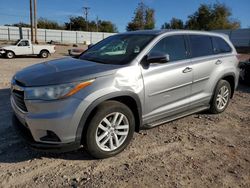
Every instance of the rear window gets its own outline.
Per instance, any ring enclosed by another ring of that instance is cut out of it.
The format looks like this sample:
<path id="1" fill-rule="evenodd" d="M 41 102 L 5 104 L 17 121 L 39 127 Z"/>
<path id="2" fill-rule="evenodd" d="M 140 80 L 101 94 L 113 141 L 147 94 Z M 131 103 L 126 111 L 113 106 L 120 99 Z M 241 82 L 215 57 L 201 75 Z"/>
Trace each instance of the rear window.
<path id="1" fill-rule="evenodd" d="M 223 53 L 227 53 L 232 51 L 232 49 L 222 38 L 218 37 L 212 37 L 213 46 L 213 50 L 215 54 Z"/>
<path id="2" fill-rule="evenodd" d="M 198 57 L 210 55 L 214 54 L 213 49 L 212 42 L 210 36 L 202 35 L 190 35 L 190 45 L 192 56 L 193 57 Z"/>

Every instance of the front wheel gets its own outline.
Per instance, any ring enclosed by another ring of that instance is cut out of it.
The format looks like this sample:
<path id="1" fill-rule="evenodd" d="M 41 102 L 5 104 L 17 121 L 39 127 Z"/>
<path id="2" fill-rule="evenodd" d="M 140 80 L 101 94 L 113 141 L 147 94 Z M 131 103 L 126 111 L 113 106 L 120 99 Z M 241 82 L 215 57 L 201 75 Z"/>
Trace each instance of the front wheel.
<path id="1" fill-rule="evenodd" d="M 15 57 L 15 54 L 11 51 L 7 51 L 6 56 L 8 59 L 11 59 Z"/>
<path id="2" fill-rule="evenodd" d="M 226 108 L 228 106 L 231 95 L 231 87 L 228 81 L 224 80 L 220 80 L 216 87 L 213 98 L 211 102 L 210 112 L 214 114 L 217 114 L 223 112 Z"/>
<path id="3" fill-rule="evenodd" d="M 124 150 L 132 139 L 135 128 L 135 123 L 134 116 L 131 110 L 127 106 L 122 103 L 115 101 L 106 101 L 98 106 L 95 111 L 95 113 L 90 122 L 86 131 L 85 139 L 84 144 L 86 148 L 88 153 L 92 156 L 96 158 L 105 158 L 113 156 L 119 153 Z"/>

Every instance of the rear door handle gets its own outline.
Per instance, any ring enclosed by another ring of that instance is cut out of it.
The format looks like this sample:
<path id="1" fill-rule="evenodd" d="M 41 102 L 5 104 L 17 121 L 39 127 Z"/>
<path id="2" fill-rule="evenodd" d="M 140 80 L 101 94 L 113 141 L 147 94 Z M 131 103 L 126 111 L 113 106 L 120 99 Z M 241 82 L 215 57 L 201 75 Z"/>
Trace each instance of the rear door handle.
<path id="1" fill-rule="evenodd" d="M 217 60 L 215 64 L 218 65 L 219 65 L 223 62 L 221 60 Z"/>
<path id="2" fill-rule="evenodd" d="M 193 69 L 189 67 L 186 67 L 183 71 L 183 73 L 187 73 L 192 71 Z"/>

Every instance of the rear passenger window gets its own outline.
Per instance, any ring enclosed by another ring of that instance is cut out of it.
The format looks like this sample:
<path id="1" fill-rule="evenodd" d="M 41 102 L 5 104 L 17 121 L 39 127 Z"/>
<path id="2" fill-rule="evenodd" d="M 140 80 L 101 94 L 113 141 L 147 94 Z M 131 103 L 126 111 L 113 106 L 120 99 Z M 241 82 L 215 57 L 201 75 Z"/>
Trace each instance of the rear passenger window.
<path id="1" fill-rule="evenodd" d="M 213 48 L 211 38 L 209 36 L 201 35 L 190 35 L 190 45 L 191 49 L 192 57 L 199 57 L 203 56 L 212 55 L 213 53 Z"/>
<path id="2" fill-rule="evenodd" d="M 173 36 L 169 36 L 163 39 L 154 46 L 150 53 L 159 53 L 168 54 L 170 58 L 170 62 L 172 61 L 176 61 L 181 60 L 186 58 L 186 49 L 184 37 L 183 35 L 177 35 Z"/>
<path id="3" fill-rule="evenodd" d="M 231 52 L 232 50 L 231 48 L 222 38 L 218 37 L 212 37 L 213 47 L 213 49 L 214 53 L 218 54 L 220 53 L 224 53 Z"/>

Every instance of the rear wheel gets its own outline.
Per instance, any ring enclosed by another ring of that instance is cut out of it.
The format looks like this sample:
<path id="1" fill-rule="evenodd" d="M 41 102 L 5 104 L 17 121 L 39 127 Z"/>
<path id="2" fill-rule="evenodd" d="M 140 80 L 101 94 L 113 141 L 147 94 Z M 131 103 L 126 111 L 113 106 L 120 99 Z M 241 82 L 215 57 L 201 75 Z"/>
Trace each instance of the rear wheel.
<path id="1" fill-rule="evenodd" d="M 220 80 L 216 87 L 213 98 L 211 102 L 210 112 L 214 114 L 217 114 L 223 112 L 227 107 L 228 106 L 231 95 L 231 87 L 228 81 L 224 80 Z"/>
<path id="2" fill-rule="evenodd" d="M 41 51 L 39 56 L 42 58 L 48 58 L 49 54 L 49 52 L 45 50 Z"/>
<path id="3" fill-rule="evenodd" d="M 10 51 L 7 51 L 6 56 L 6 58 L 11 59 L 15 57 L 15 56 L 14 52 Z"/>
<path id="4" fill-rule="evenodd" d="M 91 120 L 86 131 L 85 140 L 84 144 L 87 148 L 87 152 L 92 156 L 96 158 L 105 158 L 113 156 L 119 153 L 124 150 L 132 139 L 135 128 L 135 122 L 133 114 L 131 110 L 127 106 L 122 103 L 115 101 L 106 101 L 97 107 L 95 114 Z"/>

